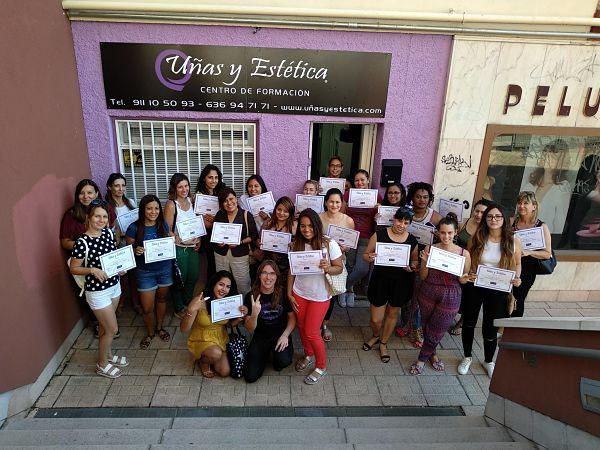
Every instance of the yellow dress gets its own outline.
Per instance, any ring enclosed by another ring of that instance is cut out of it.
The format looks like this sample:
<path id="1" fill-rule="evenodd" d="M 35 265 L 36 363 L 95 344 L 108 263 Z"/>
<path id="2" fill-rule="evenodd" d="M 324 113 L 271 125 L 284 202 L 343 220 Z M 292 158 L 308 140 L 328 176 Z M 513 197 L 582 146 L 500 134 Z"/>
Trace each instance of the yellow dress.
<path id="1" fill-rule="evenodd" d="M 212 324 L 210 315 L 206 309 L 200 309 L 197 314 L 191 329 L 188 339 L 188 348 L 194 356 L 194 359 L 199 359 L 206 348 L 216 345 L 224 351 L 226 350 L 226 345 L 229 339 L 228 333 L 226 332 L 225 325 L 229 322 L 226 319 Z"/>

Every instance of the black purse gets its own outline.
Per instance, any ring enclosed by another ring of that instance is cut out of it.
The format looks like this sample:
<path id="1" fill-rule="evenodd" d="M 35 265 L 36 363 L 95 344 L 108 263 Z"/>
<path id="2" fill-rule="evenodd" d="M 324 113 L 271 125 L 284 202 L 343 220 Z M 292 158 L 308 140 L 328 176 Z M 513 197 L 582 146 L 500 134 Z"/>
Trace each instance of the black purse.
<path id="1" fill-rule="evenodd" d="M 247 340 L 241 333 L 238 326 L 234 327 L 229 334 L 229 341 L 226 346 L 227 357 L 230 365 L 230 374 L 232 378 L 237 379 L 243 377 L 244 373 L 247 356 L 248 346 Z"/>
<path id="2" fill-rule="evenodd" d="M 552 274 L 557 264 L 557 260 L 554 251 L 552 250 L 550 258 L 545 260 L 537 259 L 537 265 L 535 271 L 536 275 L 547 275 Z"/>

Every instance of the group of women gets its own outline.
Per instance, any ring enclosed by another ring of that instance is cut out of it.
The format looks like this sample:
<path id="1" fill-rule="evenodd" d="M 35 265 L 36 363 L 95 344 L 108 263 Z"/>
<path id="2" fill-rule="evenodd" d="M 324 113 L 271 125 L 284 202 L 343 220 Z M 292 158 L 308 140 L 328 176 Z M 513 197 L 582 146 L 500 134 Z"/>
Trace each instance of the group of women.
<path id="1" fill-rule="evenodd" d="M 450 331 L 462 335 L 465 357 L 459 366 L 459 373 L 469 372 L 474 329 L 482 304 L 485 365 L 491 376 L 497 331 L 492 320 L 506 316 L 507 293 L 472 286 L 479 264 L 514 270 L 515 315 L 522 315 L 524 299 L 535 278 L 533 267 L 535 260 L 549 258 L 550 238 L 547 227 L 536 218 L 537 206 L 534 193 L 521 193 L 513 225 L 500 205 L 480 201 L 474 206 L 472 217 L 460 225 L 453 216 L 442 217 L 432 209 L 433 195 L 431 184 L 413 183 L 406 189 L 399 183 L 390 184 L 374 208 L 349 208 L 348 193 L 335 188 L 322 193 L 318 182 L 309 179 L 302 188 L 305 195 L 323 194 L 324 210 L 320 215 L 310 208 L 297 213 L 290 197 L 279 198 L 271 215 L 262 212 L 255 216 L 249 212 L 248 198 L 269 191 L 259 174 L 247 179 L 246 193 L 239 198 L 234 190 L 224 184 L 220 168 L 210 164 L 201 171 L 194 194 L 186 174 L 173 174 L 164 208 L 158 196 L 146 194 L 140 201 L 137 219 L 122 231 L 115 218 L 137 207 L 125 195 L 126 180 L 122 174 L 112 174 L 107 181 L 106 202 L 93 180 L 82 180 L 76 187 L 73 206 L 66 211 L 61 224 L 61 246 L 71 253 L 70 268 L 72 275 L 85 277 L 85 299 L 98 323 L 99 350 L 96 371 L 101 376 L 117 378 L 128 363 L 126 357 L 112 353 L 112 340 L 119 335 L 115 311 L 121 295 L 119 275 L 108 277 L 101 269 L 100 256 L 125 245 L 132 245 L 137 265 L 124 284 L 143 317 L 146 333 L 139 345 L 146 350 L 156 337 L 167 342 L 172 337 L 163 326 L 170 292 L 182 332 L 189 332 L 188 346 L 204 377 L 227 376 L 231 372 L 225 348 L 229 338 L 227 327 L 244 326 L 252 335 L 245 366 L 245 379 L 252 383 L 261 377 L 269 359 L 277 372 L 292 364 L 294 355 L 291 334 L 298 327 L 304 354 L 294 365 L 298 372 L 306 371 L 305 384 L 317 384 L 326 374 L 326 343 L 334 337 L 327 324 L 337 299 L 339 307 L 354 307 L 354 287 L 360 282 L 367 287 L 373 336 L 362 345 L 366 352 L 377 346 L 383 364 L 392 359 L 386 347 L 395 329 L 398 335 L 410 334 L 420 353 L 409 372 L 420 375 L 427 360 L 435 370 L 444 370 L 444 363 L 436 355 L 436 347 L 460 310 L 462 321 Z M 321 250 L 323 274 L 291 275 L 287 254 L 261 250 L 260 230 L 272 230 L 292 234 L 291 251 Z M 409 230 L 412 221 L 436 227 L 434 247 L 465 256 L 464 274 L 456 276 L 425 266 L 431 246 L 419 244 Z M 219 211 L 202 215 L 207 235 L 185 241 L 178 237 L 177 222 L 195 217 L 194 206 L 195 193 L 218 197 Z M 403 268 L 374 265 L 377 242 L 410 244 L 410 264 Z M 171 260 L 146 263 L 144 259 L 144 241 L 173 236 L 176 244 L 176 264 Z M 212 323 L 210 314 L 212 301 L 238 294 L 245 296 L 240 318 Z M 548 249 L 525 253 L 512 231 L 543 226 Z M 242 225 L 240 244 L 215 244 L 210 241 L 213 224 L 221 222 Z M 341 245 L 325 234 L 330 224 L 359 231 L 357 249 Z M 377 225 L 379 205 L 397 207 L 391 226 Z M 330 278 L 341 274 L 347 268 L 346 291 L 333 298 Z M 350 184 L 355 188 L 370 188 L 369 172 L 361 169 L 356 172 Z M 344 162 L 337 156 L 329 160 L 327 177 L 340 178 Z M 201 265 L 200 254 L 204 254 L 207 281 L 200 295 L 194 296 Z M 174 269 L 180 272 L 181 286 L 174 288 Z M 400 310 L 403 323 L 397 327 Z"/>

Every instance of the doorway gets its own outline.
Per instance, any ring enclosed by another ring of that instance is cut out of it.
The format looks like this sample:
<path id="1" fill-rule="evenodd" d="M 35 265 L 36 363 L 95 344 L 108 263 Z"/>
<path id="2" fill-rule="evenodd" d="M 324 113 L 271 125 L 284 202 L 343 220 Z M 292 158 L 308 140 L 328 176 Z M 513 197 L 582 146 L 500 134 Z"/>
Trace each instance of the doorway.
<path id="1" fill-rule="evenodd" d="M 329 160 L 332 156 L 340 156 L 345 164 L 341 176 L 345 178 L 352 175 L 359 169 L 367 169 L 371 174 L 375 147 L 376 124 L 319 123 L 312 123 L 311 164 L 309 174 L 310 179 L 318 180 L 322 176 L 327 176 L 327 167 Z"/>

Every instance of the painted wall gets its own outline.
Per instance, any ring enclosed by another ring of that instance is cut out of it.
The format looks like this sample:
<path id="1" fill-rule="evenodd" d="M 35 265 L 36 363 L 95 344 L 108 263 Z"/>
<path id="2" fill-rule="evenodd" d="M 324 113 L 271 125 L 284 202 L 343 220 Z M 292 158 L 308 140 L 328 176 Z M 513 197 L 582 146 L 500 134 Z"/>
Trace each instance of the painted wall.
<path id="1" fill-rule="evenodd" d="M 2 59 L 0 74 L 0 120 L 3 125 L 0 176 L 2 183 L 4 211 L 0 218 L 0 235 L 2 239 L 2 257 L 0 261 L 2 284 L 0 327 L 2 334 L 0 341 L 0 393 L 31 383 L 37 378 L 80 317 L 80 312 L 70 287 L 64 256 L 59 244 L 59 225 L 63 212 L 72 201 L 73 189 L 79 178 L 90 177 L 69 22 L 62 12 L 59 1 L 34 0 L 26 2 L 5 2 L 0 20 L 0 52 Z"/>
<path id="2" fill-rule="evenodd" d="M 600 72 L 597 67 L 600 56 L 600 46 L 594 44 L 561 42 L 485 39 L 460 37 L 454 41 L 439 148 L 435 172 L 435 191 L 438 198 L 456 198 L 472 202 L 474 196 L 487 124 L 575 127 L 598 128 L 600 124 L 598 115 L 591 117 L 583 116 L 583 105 L 588 87 L 594 87 L 591 104 L 595 101 L 600 83 Z M 552 276 L 538 277 L 533 289 L 565 292 L 565 300 L 571 290 L 589 291 L 600 290 L 600 285 L 594 275 L 600 270 L 600 263 L 561 262 Z M 553 86 L 549 93 L 544 114 L 540 116 L 531 116 L 537 85 Z M 523 91 L 520 103 L 503 113 L 508 84 L 519 84 Z M 570 116 L 562 117 L 557 115 L 563 86 L 569 86 L 564 104 L 572 106 Z M 447 160 L 451 161 L 464 160 L 467 165 L 458 170 L 456 164 L 446 164 Z M 588 292 L 576 299 L 586 300 Z"/>
<path id="3" fill-rule="evenodd" d="M 290 195 L 296 192 L 306 178 L 309 162 L 310 134 L 311 122 L 340 121 L 358 123 L 378 123 L 383 125 L 380 145 L 376 152 L 373 178 L 378 181 L 381 158 L 404 158 L 404 182 L 419 180 L 432 180 L 433 163 L 437 148 L 451 41 L 450 36 L 412 35 L 278 29 L 265 29 L 179 25 L 127 24 L 95 22 L 73 22 L 72 26 L 90 161 L 93 178 L 103 186 L 107 176 L 118 167 L 112 122 L 114 118 L 127 117 L 203 120 L 225 120 L 256 121 L 258 125 L 258 170 L 276 195 Z M 386 117 L 382 119 L 348 119 L 331 117 L 253 114 L 172 112 L 162 111 L 108 111 L 105 105 L 99 46 L 99 42 L 131 42 L 314 49 L 384 52 L 392 53 L 392 58 Z M 281 177 L 282 163 L 286 168 L 286 177 Z"/>

